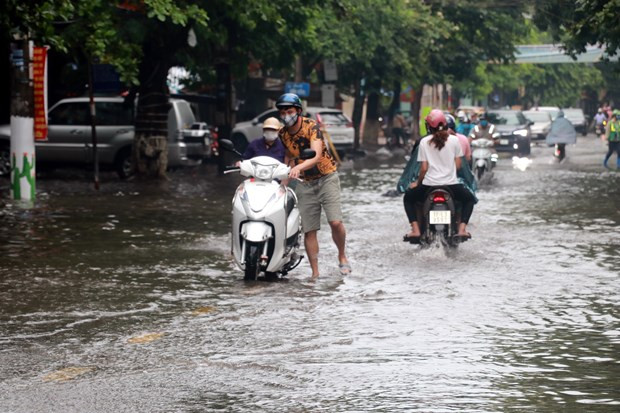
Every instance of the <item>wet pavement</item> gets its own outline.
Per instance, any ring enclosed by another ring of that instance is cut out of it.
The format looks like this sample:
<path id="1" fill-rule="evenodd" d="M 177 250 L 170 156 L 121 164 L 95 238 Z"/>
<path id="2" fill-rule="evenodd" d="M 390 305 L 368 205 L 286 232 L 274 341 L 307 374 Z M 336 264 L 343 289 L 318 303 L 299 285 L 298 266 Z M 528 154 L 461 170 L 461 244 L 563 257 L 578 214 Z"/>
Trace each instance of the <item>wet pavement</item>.
<path id="1" fill-rule="evenodd" d="M 322 276 L 313 282 L 306 262 L 290 273 L 287 282 L 245 283 L 230 259 L 230 201 L 239 176 L 216 177 L 212 164 L 193 171 L 173 171 L 170 183 L 121 182 L 104 175 L 101 192 L 95 192 L 81 173 L 37 179 L 37 205 L 25 210 L 6 198 L 8 182 L 0 181 L 3 196 L 0 200 L 0 412 L 67 412 L 368 411 L 473 412 L 521 411 L 616 412 L 620 410 L 620 174 L 601 168 L 604 145 L 591 136 L 567 148 L 568 159 L 560 165 L 551 162 L 551 148 L 537 146 L 528 160 L 503 156 L 492 180 L 482 187 L 471 222 L 472 240 L 449 252 L 440 247 L 421 250 L 400 240 L 408 228 L 400 197 L 381 196 L 394 187 L 404 164 L 402 157 L 369 157 L 341 167 L 344 208 L 353 273 L 345 277 L 338 274 L 335 249 L 325 222 L 320 235 Z"/>

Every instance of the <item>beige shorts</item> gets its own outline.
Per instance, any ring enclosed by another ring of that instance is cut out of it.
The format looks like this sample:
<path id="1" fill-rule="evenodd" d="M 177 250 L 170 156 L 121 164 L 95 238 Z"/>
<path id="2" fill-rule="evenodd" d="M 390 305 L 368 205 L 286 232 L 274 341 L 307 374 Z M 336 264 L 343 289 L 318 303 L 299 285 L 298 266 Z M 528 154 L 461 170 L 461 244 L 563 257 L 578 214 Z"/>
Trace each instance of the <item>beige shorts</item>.
<path id="1" fill-rule="evenodd" d="M 304 233 L 307 232 L 320 229 L 321 210 L 324 209 L 328 222 L 338 221 L 342 221 L 341 201 L 340 192 L 340 183 L 338 173 L 334 172 L 316 180 L 308 182 L 299 182 L 295 190 L 298 200 L 298 206 L 300 213 L 302 225 Z"/>

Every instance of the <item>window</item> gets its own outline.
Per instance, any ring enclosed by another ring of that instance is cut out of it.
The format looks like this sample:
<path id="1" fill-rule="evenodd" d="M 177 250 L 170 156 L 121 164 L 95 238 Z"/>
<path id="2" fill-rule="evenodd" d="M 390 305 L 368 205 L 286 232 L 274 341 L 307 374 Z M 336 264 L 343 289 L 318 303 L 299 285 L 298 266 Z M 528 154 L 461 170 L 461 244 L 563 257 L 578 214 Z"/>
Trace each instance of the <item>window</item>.
<path id="1" fill-rule="evenodd" d="M 488 114 L 489 116 L 489 121 L 494 124 L 499 125 L 509 125 L 513 126 L 525 124 L 526 122 L 525 118 L 522 113 L 518 112 L 492 112 Z"/>
<path id="2" fill-rule="evenodd" d="M 172 104 L 177 108 L 179 124 L 179 129 L 189 129 L 194 122 L 196 121 L 195 116 L 192 110 L 190 104 L 186 101 L 180 100 Z"/>
<path id="3" fill-rule="evenodd" d="M 279 118 L 279 112 L 276 110 L 272 110 L 274 111 L 270 111 L 263 115 L 258 118 L 258 122 L 260 123 L 264 123 L 264 122 L 267 118 L 274 117 Z"/>
<path id="4" fill-rule="evenodd" d="M 551 120 L 550 114 L 547 112 L 528 112 L 523 114 L 532 121 L 537 122 L 550 122 Z"/>
<path id="5" fill-rule="evenodd" d="M 96 111 L 97 125 L 104 126 L 120 126 L 133 125 L 133 115 L 131 107 L 125 107 L 122 102 L 96 102 Z"/>
<path id="6" fill-rule="evenodd" d="M 345 115 L 340 112 L 321 112 L 317 114 L 317 118 L 321 123 L 326 125 L 345 126 L 350 122 Z"/>
<path id="7" fill-rule="evenodd" d="M 87 102 L 72 102 L 70 103 L 61 104 L 49 113 L 49 125 L 90 125 L 90 118 L 88 104 Z"/>

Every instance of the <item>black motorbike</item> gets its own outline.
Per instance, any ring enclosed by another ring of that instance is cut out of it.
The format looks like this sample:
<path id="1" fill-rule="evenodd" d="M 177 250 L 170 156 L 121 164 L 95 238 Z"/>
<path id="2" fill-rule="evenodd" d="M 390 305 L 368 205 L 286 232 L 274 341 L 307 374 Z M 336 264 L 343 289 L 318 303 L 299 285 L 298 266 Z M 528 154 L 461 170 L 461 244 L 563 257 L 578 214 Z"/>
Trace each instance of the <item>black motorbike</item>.
<path id="1" fill-rule="evenodd" d="M 555 145 L 554 154 L 555 158 L 558 159 L 559 162 L 563 161 L 566 156 L 566 144 L 557 144 Z"/>
<path id="2" fill-rule="evenodd" d="M 451 191 L 446 187 L 436 187 L 429 190 L 426 195 L 423 203 L 417 203 L 419 221 L 421 236 L 419 239 L 413 239 L 409 240 L 410 243 L 425 246 L 438 242 L 445 246 L 453 247 L 457 247 L 459 243 L 466 241 L 468 237 L 457 236 L 460 219 L 460 207 L 453 197 Z"/>
<path id="3" fill-rule="evenodd" d="M 607 121 L 603 121 L 602 123 L 596 125 L 595 128 L 595 132 L 597 137 L 601 137 L 600 136 L 605 134 L 605 132 Z"/>

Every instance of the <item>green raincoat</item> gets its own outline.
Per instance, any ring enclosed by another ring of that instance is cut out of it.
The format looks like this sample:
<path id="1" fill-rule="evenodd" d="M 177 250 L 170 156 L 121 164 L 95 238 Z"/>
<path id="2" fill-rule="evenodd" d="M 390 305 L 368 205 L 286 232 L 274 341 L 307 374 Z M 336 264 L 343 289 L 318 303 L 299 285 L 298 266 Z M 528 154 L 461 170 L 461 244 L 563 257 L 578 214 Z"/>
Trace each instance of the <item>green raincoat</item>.
<path id="1" fill-rule="evenodd" d="M 410 158 L 403 171 L 399 180 L 398 181 L 396 190 L 403 195 L 408 188 L 410 183 L 418 179 L 421 163 L 417 161 L 418 155 L 418 151 L 419 145 L 416 145 L 412 151 Z M 475 194 L 478 188 L 475 179 L 468 162 L 465 157 L 461 157 L 461 167 L 457 172 L 457 177 L 460 183 L 464 184 L 467 189 L 474 195 L 475 201 L 477 204 L 478 200 Z"/>

